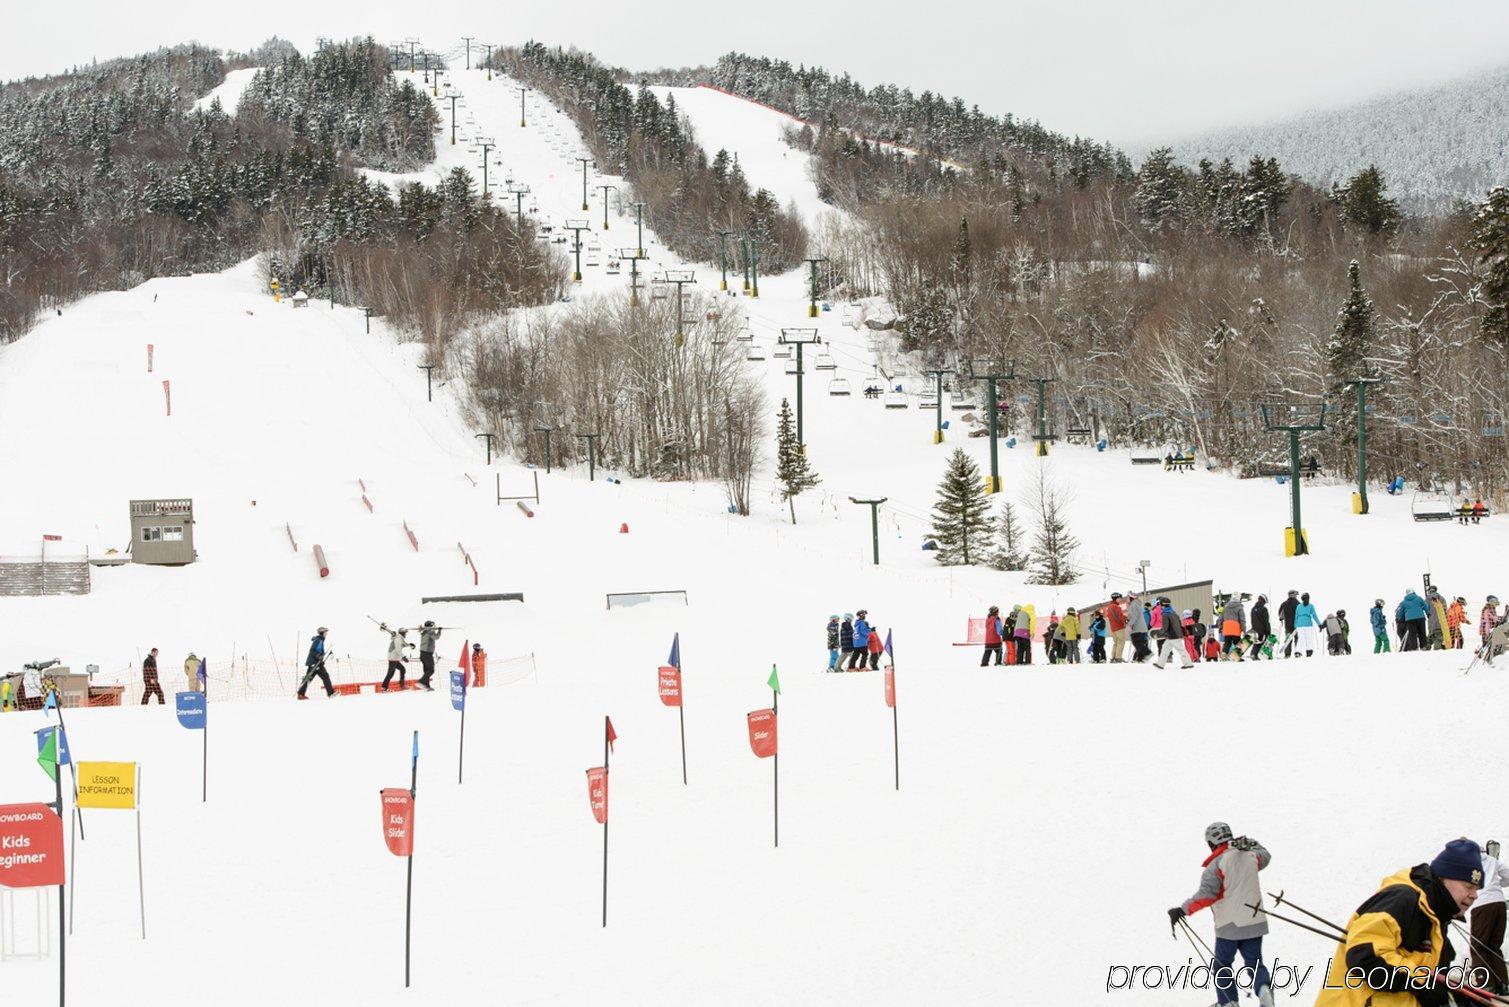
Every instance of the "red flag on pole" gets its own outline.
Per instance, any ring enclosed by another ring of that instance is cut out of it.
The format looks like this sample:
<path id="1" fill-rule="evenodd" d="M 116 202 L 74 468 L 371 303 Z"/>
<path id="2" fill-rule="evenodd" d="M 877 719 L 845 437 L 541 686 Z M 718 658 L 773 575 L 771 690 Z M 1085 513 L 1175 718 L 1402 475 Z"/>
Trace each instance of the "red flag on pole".
<path id="1" fill-rule="evenodd" d="M 458 661 L 458 666 L 463 672 L 465 677 L 464 680 L 470 685 L 471 673 L 472 670 L 470 652 L 470 643 L 467 639 L 463 644 L 461 655 Z"/>
<path id="2" fill-rule="evenodd" d="M 593 816 L 598 824 L 606 824 L 608 815 L 608 770 L 604 767 L 595 767 L 587 770 L 587 778 L 589 801 Z"/>
<path id="3" fill-rule="evenodd" d="M 395 856 L 406 857 L 412 855 L 413 845 L 414 803 L 412 793 L 406 788 L 386 788 L 381 791 L 382 826 L 385 841 L 389 849 Z"/>
<path id="4" fill-rule="evenodd" d="M 757 757 L 763 758 L 775 755 L 777 751 L 777 717 L 774 709 L 763 709 L 748 713 L 748 725 L 750 746 Z"/>
<path id="5" fill-rule="evenodd" d="M 613 751 L 613 744 L 617 739 L 617 735 L 614 729 L 610 718 L 605 718 L 606 724 L 606 738 L 610 753 Z"/>
<path id="6" fill-rule="evenodd" d="M 670 707 L 681 707 L 681 674 L 680 669 L 672 666 L 661 666 L 659 670 L 659 695 L 663 704 Z"/>
<path id="7" fill-rule="evenodd" d="M 884 685 L 885 705 L 890 708 L 895 708 L 896 704 L 894 676 L 894 667 L 890 665 L 885 668 L 884 677 Z"/>

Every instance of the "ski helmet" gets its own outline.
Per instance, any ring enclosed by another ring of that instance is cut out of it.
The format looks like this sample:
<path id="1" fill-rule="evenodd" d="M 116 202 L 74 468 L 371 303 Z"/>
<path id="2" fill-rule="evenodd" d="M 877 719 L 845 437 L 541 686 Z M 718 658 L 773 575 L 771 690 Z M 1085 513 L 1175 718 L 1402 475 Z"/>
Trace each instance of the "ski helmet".
<path id="1" fill-rule="evenodd" d="M 1486 601 L 1489 604 L 1496 605 L 1499 601 L 1498 597 L 1494 595 L 1488 595 Z"/>
<path id="2" fill-rule="evenodd" d="M 1489 839 L 1484 846 L 1484 852 L 1491 857 L 1498 858 L 1500 851 L 1500 843 L 1496 840 Z"/>
<path id="3" fill-rule="evenodd" d="M 328 633 L 328 627 L 320 626 L 317 631 L 317 635 L 323 635 Z"/>
<path id="4" fill-rule="evenodd" d="M 1375 599 L 1375 606 L 1379 607 L 1383 607 L 1385 603 L 1383 599 L 1379 598 L 1380 599 Z"/>
<path id="5" fill-rule="evenodd" d="M 1232 837 L 1232 831 L 1229 825 L 1224 822 L 1217 821 L 1209 825 L 1205 831 L 1205 840 L 1213 847 L 1229 841 Z"/>

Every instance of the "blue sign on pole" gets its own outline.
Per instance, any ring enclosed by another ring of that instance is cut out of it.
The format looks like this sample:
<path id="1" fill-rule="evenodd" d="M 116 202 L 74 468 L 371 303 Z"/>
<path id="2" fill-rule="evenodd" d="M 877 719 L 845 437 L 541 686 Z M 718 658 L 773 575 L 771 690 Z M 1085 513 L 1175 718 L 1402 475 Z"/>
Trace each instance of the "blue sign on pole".
<path id="1" fill-rule="evenodd" d="M 54 731 L 58 731 L 59 737 L 57 752 L 57 765 L 66 765 L 71 763 L 71 759 L 65 732 L 60 731 L 54 726 L 41 729 L 35 732 L 38 753 L 40 754 L 50 736 Z"/>
<path id="2" fill-rule="evenodd" d="M 205 694 L 200 692 L 190 691 L 175 693 L 176 712 L 179 723 L 185 728 L 193 730 L 201 730 L 205 728 L 206 722 L 206 713 Z"/>
<path id="3" fill-rule="evenodd" d="M 460 711 L 464 710 L 466 699 L 466 677 L 463 671 L 450 671 L 450 696 L 453 709 Z"/>

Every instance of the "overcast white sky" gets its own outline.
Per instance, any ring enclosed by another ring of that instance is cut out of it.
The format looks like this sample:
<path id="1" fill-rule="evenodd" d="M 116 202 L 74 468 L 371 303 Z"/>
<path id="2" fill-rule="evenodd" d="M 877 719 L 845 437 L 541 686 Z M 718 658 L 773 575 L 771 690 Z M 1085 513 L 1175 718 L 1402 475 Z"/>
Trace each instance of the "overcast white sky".
<path id="1" fill-rule="evenodd" d="M 868 86 L 885 81 L 962 97 L 985 111 L 1038 118 L 1052 128 L 1134 147 L 1210 127 L 1265 120 L 1509 62 L 1509 0 L 1176 0 L 1047 2 L 932 0 L 904 4 L 883 0 L 547 0 L 512 4 L 459 2 L 399 3 L 389 0 L 293 0 L 18 3 L 9 5 L 0 39 L 0 79 L 47 73 L 93 58 L 123 55 L 193 39 L 213 46 L 246 49 L 275 33 L 309 49 L 317 36 L 372 35 L 381 42 L 413 35 L 442 50 L 466 33 L 512 44 L 531 38 L 591 50 L 606 61 L 636 69 L 706 63 L 732 49 L 845 71 Z"/>

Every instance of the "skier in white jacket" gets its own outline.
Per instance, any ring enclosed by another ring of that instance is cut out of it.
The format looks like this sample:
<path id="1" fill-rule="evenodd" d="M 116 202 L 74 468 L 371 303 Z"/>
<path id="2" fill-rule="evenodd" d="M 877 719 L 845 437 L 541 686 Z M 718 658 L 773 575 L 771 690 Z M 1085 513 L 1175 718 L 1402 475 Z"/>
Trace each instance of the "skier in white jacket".
<path id="1" fill-rule="evenodd" d="M 1206 828 L 1205 837 L 1211 853 L 1204 862 L 1200 885 L 1196 893 L 1182 904 L 1167 910 L 1172 926 L 1187 916 L 1209 906 L 1214 917 L 1216 939 L 1212 967 L 1217 989 L 1217 1005 L 1237 1004 L 1238 998 L 1233 964 L 1239 952 L 1247 968 L 1253 969 L 1253 991 L 1262 1007 L 1273 1007 L 1270 975 L 1262 959 L 1262 938 L 1269 931 L 1258 873 L 1271 862 L 1271 855 L 1260 843 L 1244 836 L 1233 838 L 1230 825 L 1217 821 Z"/>
<path id="2" fill-rule="evenodd" d="M 1490 839 L 1485 845 L 1482 856 L 1483 868 L 1483 884 L 1470 912 L 1470 924 L 1472 940 L 1471 963 L 1473 967 L 1485 968 L 1490 973 L 1489 988 L 1496 993 L 1509 993 L 1509 984 L 1502 949 L 1506 926 L 1505 886 L 1509 886 L 1509 866 L 1499 860 L 1499 842 Z"/>

